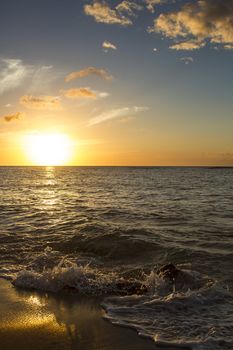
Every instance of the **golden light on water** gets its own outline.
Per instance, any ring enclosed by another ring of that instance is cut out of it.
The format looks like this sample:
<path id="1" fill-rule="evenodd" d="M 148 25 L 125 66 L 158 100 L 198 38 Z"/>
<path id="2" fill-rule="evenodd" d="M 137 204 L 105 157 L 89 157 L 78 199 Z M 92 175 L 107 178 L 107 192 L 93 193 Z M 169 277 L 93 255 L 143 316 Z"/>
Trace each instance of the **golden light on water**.
<path id="1" fill-rule="evenodd" d="M 29 160 L 32 165 L 51 166 L 67 165 L 72 158 L 73 150 L 71 139 L 67 135 L 58 133 L 53 134 L 49 133 L 47 134 L 39 134 L 29 135 L 25 138 L 24 143 L 25 152 L 28 156 Z"/>

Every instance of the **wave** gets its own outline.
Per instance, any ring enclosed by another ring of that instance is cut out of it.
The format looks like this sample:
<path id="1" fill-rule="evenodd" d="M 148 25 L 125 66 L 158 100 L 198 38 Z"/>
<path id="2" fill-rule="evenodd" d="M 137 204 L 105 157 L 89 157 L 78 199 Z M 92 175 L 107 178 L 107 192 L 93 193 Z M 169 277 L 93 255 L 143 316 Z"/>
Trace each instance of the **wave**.
<path id="1" fill-rule="evenodd" d="M 102 305 L 106 311 L 106 318 L 114 324 L 133 328 L 137 331 L 139 335 L 152 338 L 157 345 L 182 347 L 187 347 L 192 349 L 207 350 L 213 349 L 218 350 L 232 349 L 233 341 L 232 329 L 233 325 L 232 319 L 233 305 L 233 299 L 231 294 L 220 286 L 216 282 L 197 272 L 189 270 L 181 270 L 180 276 L 178 280 L 171 283 L 171 280 L 159 275 L 157 272 L 153 272 L 148 276 L 146 281 L 149 287 L 149 293 L 144 295 L 117 297 L 109 297 L 105 299 Z"/>
<path id="2" fill-rule="evenodd" d="M 83 264 L 72 261 L 65 257 L 61 259 L 59 252 L 55 251 L 48 247 L 43 253 L 39 255 L 24 269 L 12 276 L 12 282 L 16 287 L 28 289 L 32 289 L 49 292 L 57 292 L 65 290 L 74 290 L 80 294 L 102 296 L 107 294 L 124 295 L 137 289 L 140 291 L 141 283 L 134 278 L 127 278 L 121 277 L 116 272 L 100 270 L 93 266 L 91 266 L 91 262 Z"/>
<path id="3" fill-rule="evenodd" d="M 54 292 L 58 292 L 62 290 L 74 290 L 82 294 L 97 295 L 101 295 L 115 291 L 114 290 L 114 275 L 105 275 L 98 271 L 90 268 L 89 266 L 79 266 L 70 263 L 69 266 L 63 266 L 63 261 L 59 265 L 50 270 L 45 270 L 41 272 L 31 271 L 33 270 L 22 270 L 12 282 L 16 287 L 30 289 L 34 289 L 42 291 Z"/>
<path id="4" fill-rule="evenodd" d="M 134 257 L 138 258 L 144 255 L 146 250 L 147 254 L 161 251 L 162 247 L 159 243 L 149 239 L 150 234 L 148 231 L 141 229 L 111 229 L 107 226 L 96 224 L 85 224 L 76 235 L 56 244 L 53 244 L 53 248 L 68 254 L 78 252 L 82 252 L 97 255 L 102 258 L 115 259 L 119 260 L 129 258 L 132 260 Z"/>
<path id="5" fill-rule="evenodd" d="M 115 324 L 136 329 L 139 335 L 152 338 L 157 345 L 170 345 L 202 350 L 207 349 L 223 350 L 232 349 L 233 340 L 232 329 L 233 298 L 229 291 L 223 288 L 214 280 L 198 272 L 168 264 L 149 273 L 141 274 L 141 278 L 121 276 L 119 273 L 98 268 L 91 263 L 82 265 L 64 258 L 57 263 L 60 257 L 59 253 L 48 248 L 32 262 L 29 266 L 15 275 L 12 282 L 16 287 L 34 289 L 54 293 L 65 290 L 74 291 L 80 294 L 102 296 L 102 307 L 106 310 L 105 318 Z"/>

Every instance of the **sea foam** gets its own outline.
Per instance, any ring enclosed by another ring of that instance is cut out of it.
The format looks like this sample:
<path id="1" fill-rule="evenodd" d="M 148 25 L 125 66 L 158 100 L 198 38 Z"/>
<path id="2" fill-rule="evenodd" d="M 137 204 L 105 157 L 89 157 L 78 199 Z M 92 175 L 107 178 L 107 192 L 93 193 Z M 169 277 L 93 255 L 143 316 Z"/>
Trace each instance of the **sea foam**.
<path id="1" fill-rule="evenodd" d="M 64 290 L 71 290 L 83 295 L 102 296 L 102 307 L 106 310 L 105 318 L 115 324 L 134 328 L 142 336 L 152 338 L 157 345 L 187 347 L 200 350 L 215 350 L 232 349 L 233 339 L 232 332 L 233 326 L 231 316 L 233 312 L 233 299 L 230 293 L 221 287 L 219 283 L 198 272 L 186 269 L 179 269 L 180 277 L 173 281 L 162 276 L 155 270 L 148 274 L 144 273 L 142 280 L 128 279 L 115 272 L 110 272 L 87 264 L 82 265 L 65 258 L 61 259 L 58 264 L 54 265 L 58 258 L 57 253 L 48 248 L 44 252 L 36 257 L 28 267 L 15 275 L 12 282 L 16 287 L 33 289 L 55 293 Z M 135 293 L 128 295 L 130 285 L 138 285 L 139 283 L 143 286 L 140 295 Z M 125 290 L 121 286 L 126 286 Z"/>

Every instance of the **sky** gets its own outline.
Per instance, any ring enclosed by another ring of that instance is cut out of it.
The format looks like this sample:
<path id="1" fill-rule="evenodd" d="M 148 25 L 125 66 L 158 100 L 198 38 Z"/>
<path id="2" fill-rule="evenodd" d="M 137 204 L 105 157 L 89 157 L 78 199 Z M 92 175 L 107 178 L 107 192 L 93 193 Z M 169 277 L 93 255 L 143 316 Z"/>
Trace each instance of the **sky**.
<path id="1" fill-rule="evenodd" d="M 61 165 L 83 165 L 202 166 L 233 166 L 233 0 L 120 0 L 116 1 L 70 0 L 2 0 L 0 7 L 0 165 L 34 165 L 47 164 L 57 157 Z"/>

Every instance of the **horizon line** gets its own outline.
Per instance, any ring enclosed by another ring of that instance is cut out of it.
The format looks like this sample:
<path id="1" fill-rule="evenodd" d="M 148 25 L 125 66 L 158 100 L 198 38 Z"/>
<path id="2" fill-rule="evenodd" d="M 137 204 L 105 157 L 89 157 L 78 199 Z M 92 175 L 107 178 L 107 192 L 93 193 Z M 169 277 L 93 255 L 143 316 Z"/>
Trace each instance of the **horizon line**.
<path id="1" fill-rule="evenodd" d="M 233 168 L 233 165 L 0 165 L 0 167 L 48 167 L 96 167 L 125 167 L 130 168 L 128 167 L 134 168 L 138 168 L 142 167 L 153 168 L 159 167 L 160 168 L 168 168 L 175 167 L 186 168 L 190 167 L 195 168 Z"/>

